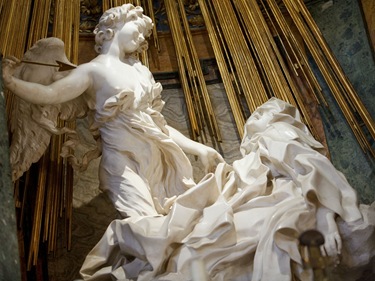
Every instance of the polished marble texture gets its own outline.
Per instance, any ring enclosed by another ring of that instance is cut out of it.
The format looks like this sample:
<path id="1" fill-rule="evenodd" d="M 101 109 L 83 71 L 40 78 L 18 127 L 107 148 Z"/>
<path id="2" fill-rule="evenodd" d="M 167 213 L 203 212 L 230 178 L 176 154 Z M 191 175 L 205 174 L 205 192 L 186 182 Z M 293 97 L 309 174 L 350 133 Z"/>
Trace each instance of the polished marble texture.
<path id="1" fill-rule="evenodd" d="M 86 255 L 101 237 L 109 223 L 118 216 L 107 196 L 98 189 L 98 179 L 97 175 L 99 158 L 90 164 L 87 171 L 76 175 L 74 189 L 74 201 L 72 243 L 72 250 L 68 252 L 62 243 L 56 252 L 54 257 L 50 257 L 49 264 L 49 273 L 50 281 L 65 280 L 72 280 L 79 277 L 78 271 Z M 213 104 L 214 110 L 218 117 L 218 124 L 222 133 L 223 142 L 218 143 L 208 135 L 206 144 L 214 147 L 222 153 L 228 163 L 232 162 L 240 157 L 239 147 L 240 143 L 231 115 L 228 111 L 229 105 L 225 94 L 221 84 L 209 85 L 209 94 L 213 97 Z M 163 110 L 163 114 L 169 124 L 188 136 L 189 130 L 186 110 L 183 93 L 178 89 L 169 89 L 164 91 L 162 97 L 166 103 Z M 200 162 L 192 156 L 189 157 L 194 166 L 194 173 L 196 181 L 200 180 L 204 174 Z M 77 125 L 82 135 L 88 136 L 86 120 L 81 120 Z M 64 243 L 63 238 L 59 242 Z M 89 137 L 86 141 L 90 141 Z"/>
<path id="2" fill-rule="evenodd" d="M 373 117 L 375 118 L 375 101 L 373 97 L 375 89 L 375 66 L 364 28 L 359 6 L 357 0 L 334 0 L 333 5 L 323 10 L 321 5 L 316 5 L 309 7 L 310 11 L 350 80 Z M 88 251 L 94 246 L 105 230 L 107 226 L 117 215 L 110 202 L 98 189 L 97 173 L 98 159 L 92 163 L 86 172 L 76 177 L 75 182 L 73 221 L 73 242 L 71 251 L 66 250 L 64 239 L 59 239 L 60 244 L 55 254 L 51 254 L 49 258 L 49 280 L 64 281 L 72 280 L 78 277 L 78 271 Z M 326 93 L 327 97 L 331 102 L 331 108 L 334 117 L 323 115 L 325 122 L 326 135 L 333 162 L 337 168 L 345 174 L 351 184 L 357 191 L 361 202 L 366 203 L 375 202 L 375 175 L 374 162 L 363 154 L 351 132 L 334 103 L 332 98 Z M 235 132 L 228 105 L 221 91 L 214 88 L 221 88 L 220 84 L 210 86 L 210 94 L 214 96 L 213 103 L 219 117 L 219 124 L 224 130 L 222 143 L 212 145 L 222 152 L 227 161 L 231 162 L 239 156 L 238 148 L 239 138 Z M 181 90 L 164 90 L 163 98 L 167 102 L 164 113 L 169 123 L 188 135 L 188 125 Z M 18 272 L 13 269 L 18 267 L 16 259 L 16 236 L 5 235 L 0 237 L 10 243 L 2 243 L 3 250 L 1 264 L 6 270 L 0 269 L 0 281 L 5 274 L 12 277 L 5 280 L 17 280 L 19 276 Z M 10 190 L 1 188 L 1 194 L 7 198 L 1 205 L 1 212 L 4 219 L 8 216 L 10 220 L 9 229 L 1 227 L 1 233 L 6 235 L 14 226 L 13 201 L 9 199 L 12 194 Z M 195 165 L 196 176 L 198 180 L 202 175 L 199 163 L 192 158 Z M 2 167 L 2 179 L 9 175 Z M 1 148 L 8 144 L 1 142 Z M 85 127 L 86 123 L 82 122 L 81 127 Z"/>
<path id="3" fill-rule="evenodd" d="M 50 256 L 49 267 L 49 277 L 51 281 L 64 280 L 72 280 L 79 277 L 78 271 L 85 257 L 91 249 L 101 237 L 109 223 L 118 216 L 111 203 L 104 194 L 98 190 L 98 180 L 96 172 L 98 167 L 98 160 L 96 160 L 89 166 L 89 170 L 81 174 L 77 175 L 74 190 L 74 200 L 72 250 L 68 252 L 61 244 L 54 257 Z M 218 149 L 229 163 L 240 157 L 239 148 L 240 143 L 231 115 L 228 111 L 229 106 L 223 88 L 221 84 L 208 85 L 210 95 L 213 97 L 213 104 L 214 110 L 218 117 L 218 123 L 222 134 L 223 140 L 221 143 L 217 143 L 209 138 L 207 144 L 214 146 Z M 163 98 L 166 102 L 163 113 L 169 124 L 187 135 L 189 134 L 187 116 L 183 93 L 178 89 L 169 89 L 164 91 Z M 199 162 L 191 156 L 194 167 L 195 177 L 197 181 L 203 176 L 203 172 Z M 79 128 L 84 132 L 87 124 L 85 121 L 78 123 Z M 358 280 L 370 280 L 365 277 Z M 340 269 L 339 274 L 346 269 Z M 358 278 L 362 273 L 356 273 Z M 351 274 L 349 278 L 354 277 Z"/>
<path id="4" fill-rule="evenodd" d="M 309 7 L 328 42 L 342 65 L 346 73 L 373 116 L 375 109 L 372 95 L 374 90 L 375 76 L 374 65 L 365 34 L 358 4 L 355 0 L 334 1 L 334 5 L 322 11 L 321 6 Z M 117 215 L 110 202 L 105 195 L 98 190 L 98 182 L 96 174 L 98 162 L 94 161 L 88 171 L 76 177 L 74 200 L 72 249 L 69 253 L 64 246 L 60 245 L 54 256 L 50 256 L 49 269 L 50 281 L 71 280 L 78 277 L 79 268 L 87 254 L 105 231 L 106 227 Z M 332 116 L 322 115 L 325 123 L 326 136 L 333 162 L 338 170 L 342 171 L 356 190 L 362 203 L 372 203 L 375 198 L 375 188 L 372 183 L 375 179 L 373 161 L 363 154 L 341 114 L 335 105 L 332 98 L 326 93 L 327 97 L 331 102 Z M 223 140 L 220 144 L 208 138 L 207 144 L 211 145 L 218 149 L 229 163 L 239 157 L 239 138 L 235 130 L 228 103 L 224 94 L 221 84 L 209 85 L 209 90 L 222 134 Z M 166 102 L 163 112 L 169 124 L 189 136 L 187 116 L 182 93 L 180 89 L 168 89 L 163 92 L 163 98 Z M 198 161 L 192 157 L 195 175 L 198 181 L 203 174 Z M 84 131 L 85 122 L 81 122 L 80 127 Z M 365 277 L 360 280 L 371 280 Z"/>

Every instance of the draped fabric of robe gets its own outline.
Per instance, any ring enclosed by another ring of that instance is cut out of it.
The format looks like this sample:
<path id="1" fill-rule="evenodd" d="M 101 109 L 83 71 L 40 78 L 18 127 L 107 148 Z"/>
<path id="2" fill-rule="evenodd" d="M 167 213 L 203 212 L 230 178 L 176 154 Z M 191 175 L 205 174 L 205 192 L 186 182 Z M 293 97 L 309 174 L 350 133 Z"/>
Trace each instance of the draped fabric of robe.
<path id="1" fill-rule="evenodd" d="M 116 208 L 124 217 L 136 215 L 155 215 L 159 214 L 164 204 L 165 199 L 182 193 L 194 184 L 191 163 L 179 146 L 169 138 L 164 119 L 160 112 L 163 106 L 160 95 L 163 88 L 159 82 L 152 85 L 141 86 L 134 91 L 123 91 L 105 101 L 102 107 L 97 109 L 96 120 L 98 124 L 102 143 L 102 155 L 99 174 L 101 189 L 107 191 Z"/>
<path id="2" fill-rule="evenodd" d="M 178 185 L 190 176 L 179 171 L 186 163 L 169 163 L 176 169 L 170 174 L 155 174 L 149 196 L 146 189 L 131 201 L 135 209 L 154 196 L 177 197 L 167 214 L 139 212 L 127 218 L 113 221 L 101 239 L 86 258 L 81 270 L 83 280 L 192 280 L 192 260 L 202 260 L 210 280 L 220 281 L 235 280 L 291 280 L 292 272 L 291 264 L 296 265 L 297 271 L 301 269 L 301 260 L 298 248 L 298 236 L 304 231 L 316 227 L 316 206 L 320 204 L 333 211 L 345 221 L 350 222 L 361 219 L 355 193 L 344 177 L 323 154 L 323 146 L 314 139 L 300 120 L 298 111 L 290 105 L 273 97 L 254 112 L 245 125 L 245 132 L 240 149 L 243 157 L 230 165 L 225 163 L 219 164 L 215 172 L 207 174 L 199 183 L 185 186 L 190 188 L 184 190 Z M 161 133 L 148 133 L 140 142 L 142 150 L 144 143 L 152 143 L 160 149 L 161 153 L 152 158 L 153 164 L 162 166 L 167 164 L 162 154 L 173 155 L 177 149 L 167 138 L 167 133 L 159 140 Z M 142 174 L 144 167 L 134 162 L 135 173 Z M 137 127 L 136 140 L 144 131 L 141 127 Z M 146 209 L 153 209 L 152 204 L 148 204 Z M 113 157 L 105 162 L 109 166 Z M 132 124 L 122 125 L 132 129 Z M 169 145 L 162 148 L 164 141 Z M 131 160 L 131 155 L 125 155 Z M 140 197 L 146 194 L 145 199 Z"/>

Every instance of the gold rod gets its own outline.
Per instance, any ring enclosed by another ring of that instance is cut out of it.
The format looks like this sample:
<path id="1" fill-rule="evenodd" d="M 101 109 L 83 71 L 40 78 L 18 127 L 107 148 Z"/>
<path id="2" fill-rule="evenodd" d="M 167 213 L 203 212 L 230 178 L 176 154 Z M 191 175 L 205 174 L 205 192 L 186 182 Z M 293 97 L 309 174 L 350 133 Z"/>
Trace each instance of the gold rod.
<path id="1" fill-rule="evenodd" d="M 184 4 L 182 0 L 178 0 L 178 4 L 180 9 L 180 12 L 185 33 L 184 33 L 188 43 L 189 56 L 194 70 L 193 74 L 197 81 L 198 81 L 199 89 L 201 93 L 203 98 L 203 102 L 205 107 L 202 113 L 203 116 L 206 115 L 208 123 L 209 128 L 218 141 L 221 141 L 221 137 L 219 128 L 215 116 L 212 105 L 207 88 L 197 52 L 195 48 L 189 25 L 185 11 Z"/>
<path id="2" fill-rule="evenodd" d="M 44 200 L 46 177 L 47 179 L 48 160 L 46 156 L 42 156 L 40 163 L 38 181 L 36 194 L 35 207 L 34 211 L 32 231 L 31 233 L 30 248 L 28 255 L 27 269 L 30 270 L 32 266 L 37 264 L 39 249 L 39 245 L 41 226 L 42 219 L 43 213 Z"/>
<path id="3" fill-rule="evenodd" d="M 238 1 L 236 2 L 241 10 L 242 14 L 245 19 L 246 26 L 249 30 L 249 33 L 256 48 L 256 52 L 259 56 L 261 60 L 261 66 L 263 69 L 270 84 L 273 95 L 294 105 L 295 103 L 288 85 L 282 72 L 279 66 L 279 61 L 276 59 L 275 50 L 270 41 L 271 35 L 268 27 L 255 0 L 250 0 L 248 1 Z"/>
<path id="4" fill-rule="evenodd" d="M 211 3 L 217 16 L 229 49 L 242 89 L 249 108 L 252 113 L 262 102 L 266 101 L 267 94 L 264 87 L 249 49 L 240 27 L 236 16 L 231 5 L 230 1 L 226 0 L 221 1 L 212 1 Z"/>
<path id="5" fill-rule="evenodd" d="M 322 89 L 317 80 L 308 62 L 306 55 L 302 52 L 303 48 L 299 43 L 294 34 L 291 30 L 275 0 L 266 0 L 262 0 L 262 2 L 267 1 L 268 5 L 270 8 L 282 34 L 282 38 L 280 35 L 276 26 L 274 28 L 286 53 L 290 59 L 290 64 L 297 75 L 299 75 L 296 67 L 300 70 L 308 83 L 308 87 L 314 96 L 317 103 L 319 104 L 322 102 L 328 108 L 328 104 L 322 93 Z M 295 59 L 294 63 L 290 57 L 289 53 L 290 51 Z M 285 40 L 281 39 L 285 37 Z"/>
<path id="6" fill-rule="evenodd" d="M 186 45 L 187 45 L 185 37 L 182 36 L 183 33 L 179 21 L 178 13 L 174 2 L 167 0 L 164 1 L 167 15 L 172 37 L 174 44 L 177 57 L 177 61 L 179 69 L 180 78 L 181 84 L 185 97 L 186 103 L 191 129 L 192 138 L 196 141 L 200 130 L 196 112 L 194 106 L 191 89 L 189 89 L 188 78 L 186 74 L 187 71 L 191 71 L 188 61 L 184 61 L 187 52 L 186 49 Z"/>
<path id="7" fill-rule="evenodd" d="M 281 72 L 279 72 L 280 77 L 286 76 L 283 81 L 281 90 L 282 92 L 284 87 L 289 87 L 291 91 L 287 92 L 288 98 L 290 103 L 295 105 L 301 113 L 302 120 L 306 123 L 313 135 L 318 138 L 318 134 L 315 128 L 312 124 L 312 121 L 303 100 L 301 90 L 299 90 L 294 81 L 287 66 L 286 66 L 272 35 L 268 28 L 266 34 L 271 47 L 276 57 L 274 63 L 280 65 Z M 264 27 L 267 25 L 265 19 L 262 22 Z M 258 9 L 258 16 L 262 15 L 260 9 Z"/>
<path id="8" fill-rule="evenodd" d="M 160 52 L 160 45 L 158 37 L 156 22 L 153 6 L 153 1 L 151 0 L 147 0 L 148 12 L 149 15 L 151 19 L 154 24 L 153 25 L 153 35 L 154 45 L 158 52 Z"/>
<path id="9" fill-rule="evenodd" d="M 312 18 L 304 3 L 299 0 L 296 2 L 302 15 L 314 37 L 317 41 L 327 59 L 328 62 L 337 76 L 340 82 L 343 86 L 348 96 L 351 103 L 354 104 L 355 109 L 359 114 L 364 122 L 373 139 L 375 139 L 375 123 L 366 108 L 363 104 L 343 70 L 327 44 L 318 27 Z"/>
<path id="10" fill-rule="evenodd" d="M 243 134 L 243 128 L 245 124 L 245 117 L 244 117 L 238 100 L 236 94 L 228 68 L 227 64 L 225 62 L 225 58 L 220 46 L 219 39 L 212 20 L 209 14 L 209 10 L 207 4 L 205 0 L 198 0 L 208 33 L 218 66 L 228 98 L 233 114 L 234 118 L 240 138 L 242 138 Z"/>
<path id="11" fill-rule="evenodd" d="M 19 18 L 20 22 L 18 28 L 19 28 L 17 33 L 18 35 L 18 39 L 16 42 L 16 46 L 15 46 L 18 51 L 14 55 L 17 57 L 21 57 L 21 55 L 23 55 L 26 44 L 28 27 L 28 23 L 30 16 L 31 1 L 29 0 L 24 0 L 19 2 L 21 3 Z"/>
<path id="12" fill-rule="evenodd" d="M 43 219 L 43 210 L 45 193 L 47 177 L 46 170 L 48 166 L 48 160 L 44 155 L 39 165 L 39 179 L 36 188 L 37 195 L 35 205 L 34 219 L 30 244 L 27 264 L 27 268 L 30 269 L 32 265 L 36 265 L 38 258 L 39 244 L 41 233 L 41 227 Z M 41 8 L 43 8 L 43 11 L 48 10 L 44 13 L 49 13 L 49 10 L 45 7 L 42 6 L 43 2 L 37 0 L 32 2 L 33 4 L 33 12 L 31 15 L 31 20 L 29 28 L 29 35 L 27 41 L 27 48 L 31 47 L 36 41 L 46 36 L 47 34 L 47 24 L 44 23 L 46 20 L 48 24 L 48 18 L 47 18 L 39 13 Z M 31 5 L 24 11 L 29 12 Z M 22 55 L 24 51 L 24 45 L 22 48 Z M 21 39 L 22 41 L 27 39 Z M 14 41 L 15 44 L 18 41 Z M 26 3 L 31 4 L 31 2 Z M 16 2 L 20 3 L 19 1 Z"/>
<path id="13" fill-rule="evenodd" d="M 367 138 L 360 136 L 364 133 L 357 129 L 361 127 L 356 121 L 356 119 L 350 109 L 341 92 L 340 93 L 340 88 L 335 82 L 336 79 L 331 71 L 331 69 L 325 57 L 322 53 L 314 37 L 306 26 L 303 20 L 300 15 L 300 12 L 296 6 L 295 7 L 296 2 L 288 0 L 283 0 L 286 7 L 294 22 L 300 31 L 303 38 L 320 70 L 328 85 L 339 106 L 342 111 L 358 142 L 363 149 L 365 153 L 369 151 L 373 153 L 371 146 L 368 141 L 364 142 L 362 141 Z"/>

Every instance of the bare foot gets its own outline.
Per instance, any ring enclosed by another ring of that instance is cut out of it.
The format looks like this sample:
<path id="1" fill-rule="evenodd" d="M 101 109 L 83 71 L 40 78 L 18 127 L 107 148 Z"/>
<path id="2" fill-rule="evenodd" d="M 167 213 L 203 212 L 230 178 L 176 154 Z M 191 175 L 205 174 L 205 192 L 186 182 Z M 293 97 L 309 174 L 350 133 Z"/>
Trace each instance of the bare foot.
<path id="1" fill-rule="evenodd" d="M 335 219 L 335 213 L 324 206 L 320 205 L 317 210 L 316 217 L 317 215 L 317 229 L 324 235 L 325 241 L 323 248 L 326 255 L 336 259 L 336 263 L 338 261 L 337 256 L 341 254 L 342 246 L 342 242 Z"/>

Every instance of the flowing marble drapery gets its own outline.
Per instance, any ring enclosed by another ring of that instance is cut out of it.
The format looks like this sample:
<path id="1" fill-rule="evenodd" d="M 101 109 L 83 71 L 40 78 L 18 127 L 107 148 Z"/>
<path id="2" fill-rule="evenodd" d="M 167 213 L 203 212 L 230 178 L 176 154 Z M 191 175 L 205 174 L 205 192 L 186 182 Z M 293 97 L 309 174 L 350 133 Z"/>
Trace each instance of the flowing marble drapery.
<path id="1" fill-rule="evenodd" d="M 102 238 L 87 257 L 80 273 L 85 280 L 178 280 L 191 280 L 191 261 L 198 258 L 204 262 L 206 269 L 211 280 L 290 280 L 292 273 L 291 263 L 296 265 L 298 274 L 301 270 L 301 261 L 297 246 L 298 235 L 305 230 L 316 227 L 316 221 L 320 219 L 316 214 L 317 207 L 321 205 L 332 211 L 348 223 L 361 220 L 361 214 L 357 205 L 356 195 L 342 174 L 334 168 L 330 161 L 322 154 L 323 146 L 314 139 L 300 120 L 298 110 L 283 101 L 273 98 L 255 111 L 245 124 L 245 133 L 241 146 L 242 158 L 229 165 L 224 163 L 219 164 L 215 172 L 206 175 L 202 180 L 185 191 L 176 191 L 176 199 L 166 214 L 142 214 L 135 214 L 125 219 L 113 221 Z M 149 194 L 147 198 L 150 203 L 153 195 Z M 152 160 L 162 162 L 163 158 L 157 159 Z M 136 184 L 130 188 L 137 188 Z"/>

